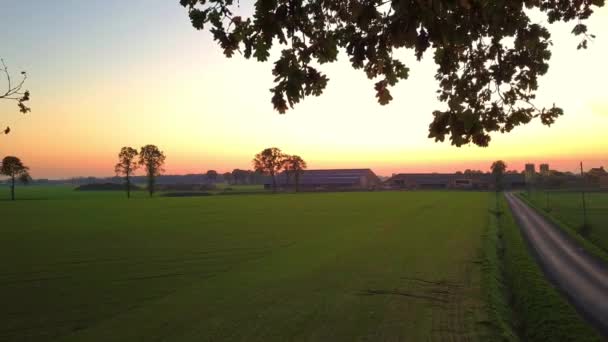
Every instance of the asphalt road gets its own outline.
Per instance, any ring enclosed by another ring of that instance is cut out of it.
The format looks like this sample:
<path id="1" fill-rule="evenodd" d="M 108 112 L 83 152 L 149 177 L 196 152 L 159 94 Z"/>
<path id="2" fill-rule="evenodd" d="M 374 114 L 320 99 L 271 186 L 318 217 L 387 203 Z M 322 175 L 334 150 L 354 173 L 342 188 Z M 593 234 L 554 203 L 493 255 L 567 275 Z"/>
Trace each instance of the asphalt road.
<path id="1" fill-rule="evenodd" d="M 562 291 L 579 312 L 605 336 L 608 337 L 608 266 L 595 257 L 586 252 L 570 237 L 512 194 L 507 194 L 506 198 L 526 240 L 545 274 L 552 283 Z"/>

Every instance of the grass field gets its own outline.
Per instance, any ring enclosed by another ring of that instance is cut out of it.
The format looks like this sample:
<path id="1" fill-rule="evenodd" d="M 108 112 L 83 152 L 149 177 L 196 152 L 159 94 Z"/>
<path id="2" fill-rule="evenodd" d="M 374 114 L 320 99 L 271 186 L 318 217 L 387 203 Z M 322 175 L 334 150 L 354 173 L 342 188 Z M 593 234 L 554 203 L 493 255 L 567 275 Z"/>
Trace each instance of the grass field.
<path id="1" fill-rule="evenodd" d="M 16 198 L 19 200 L 78 200 L 95 199 L 99 200 L 104 199 L 122 199 L 126 197 L 126 193 L 121 191 L 74 191 L 75 186 L 63 185 L 41 185 L 29 186 L 16 185 Z M 214 194 L 236 194 L 266 192 L 262 185 L 230 185 L 223 183 L 216 183 L 216 189 L 207 192 Z M 10 200 L 10 188 L 6 185 L 2 184 L 0 187 L 0 202 L 6 200 Z M 132 191 L 131 196 L 134 198 L 149 198 L 148 191 L 143 190 L 141 191 Z M 155 195 L 159 196 L 164 193 L 161 191 Z M 146 185 L 140 185 L 143 189 Z"/>
<path id="2" fill-rule="evenodd" d="M 63 185 L 17 185 L 15 192 L 17 201 L 28 201 L 33 200 L 37 201 L 60 200 L 87 200 L 91 199 L 98 200 L 126 199 L 126 193 L 121 191 L 74 191 L 75 186 Z M 0 185 L 0 203 L 4 201 L 10 200 L 10 191 L 8 185 Z M 148 193 L 144 191 L 134 191 L 130 194 L 135 198 L 148 198 Z"/>
<path id="3" fill-rule="evenodd" d="M 23 196 L 32 200 L 1 203 L 0 254 L 0 304 L 0 340 L 143 341 L 257 340 L 261 341 L 310 340 L 328 341 L 379 340 L 488 340 L 487 317 L 482 289 L 479 257 L 483 234 L 488 222 L 488 193 L 412 192 L 226 196 L 183 198 L 125 199 L 117 193 L 74 195 L 58 188 L 50 192 L 40 189 L 40 193 L 23 191 Z"/>
<path id="4" fill-rule="evenodd" d="M 581 192 L 551 191 L 547 193 L 543 191 L 535 191 L 530 193 L 530 199 L 536 206 L 543 209 L 549 214 L 565 224 L 578 231 L 584 222 Z M 587 192 L 585 196 L 587 208 L 587 217 L 588 221 L 591 225 L 591 230 L 589 235 L 589 239 L 602 249 L 608 252 L 608 192 Z"/>

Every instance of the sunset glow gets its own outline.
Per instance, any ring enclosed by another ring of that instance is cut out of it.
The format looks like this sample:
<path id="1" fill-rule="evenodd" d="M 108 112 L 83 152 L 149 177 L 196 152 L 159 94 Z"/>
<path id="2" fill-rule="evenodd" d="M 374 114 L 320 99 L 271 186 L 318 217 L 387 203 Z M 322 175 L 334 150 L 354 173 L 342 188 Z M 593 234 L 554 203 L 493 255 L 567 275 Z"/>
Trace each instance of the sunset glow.
<path id="1" fill-rule="evenodd" d="M 395 100 L 387 106 L 377 105 L 372 84 L 361 71 L 353 70 L 344 55 L 334 64 L 320 67 L 331 80 L 322 97 L 307 99 L 282 116 L 273 110 L 268 89 L 272 86 L 271 63 L 260 63 L 237 56 L 226 59 L 207 32 L 196 32 L 190 24 L 185 10 L 175 1 L 158 0 L 86 2 L 70 1 L 27 2 L 12 0 L 3 9 L 3 19 L 0 23 L 1 56 L 14 73 L 27 69 L 29 76 L 27 87 L 32 93 L 32 114 L 20 115 L 14 103 L 0 103 L 1 125 L 10 125 L 13 130 L 10 135 L 0 137 L 0 154 L 18 156 L 31 167 L 34 178 L 63 178 L 77 176 L 111 176 L 121 146 L 139 147 L 149 143 L 158 145 L 167 155 L 166 174 L 200 173 L 212 168 L 223 172 L 238 168 L 251 168 L 252 155 L 266 147 L 275 146 L 306 159 L 310 168 L 370 167 L 380 176 L 400 172 L 440 172 L 473 169 L 487 170 L 493 159 L 505 159 L 510 169 L 521 170 L 526 162 L 548 162 L 555 169 L 575 171 L 580 160 L 590 167 L 608 165 L 608 100 L 603 80 L 608 79 L 604 58 L 608 55 L 608 11 L 604 8 L 588 22 L 590 29 L 597 37 L 588 50 L 576 50 L 577 39 L 570 34 L 573 24 L 553 25 L 553 53 L 549 74 L 542 78 L 536 105 L 549 107 L 556 103 L 567 113 L 550 128 L 535 122 L 505 135 L 495 134 L 489 148 L 466 146 L 458 149 L 447 142 L 437 143 L 426 137 L 432 111 L 443 107 L 435 97 L 434 65 L 429 54 L 420 64 L 409 55 L 402 56 L 412 72 L 410 79 L 398 85 L 393 92 Z M 252 2 L 240 2 L 244 10 L 251 8 Z"/>

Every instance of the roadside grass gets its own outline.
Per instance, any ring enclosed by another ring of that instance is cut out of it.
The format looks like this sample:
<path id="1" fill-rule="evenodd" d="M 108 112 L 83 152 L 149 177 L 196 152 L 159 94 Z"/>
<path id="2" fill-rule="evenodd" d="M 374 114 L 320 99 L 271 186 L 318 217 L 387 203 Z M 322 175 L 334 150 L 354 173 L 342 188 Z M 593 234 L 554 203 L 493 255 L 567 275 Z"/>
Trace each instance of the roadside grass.
<path id="1" fill-rule="evenodd" d="M 511 293 L 506 280 L 504 261 L 504 248 L 497 215 L 494 207 L 488 214 L 488 221 L 486 230 L 483 236 L 482 257 L 483 255 L 482 272 L 482 281 L 489 319 L 488 323 L 492 328 L 494 335 L 493 341 L 520 341 L 515 329 L 517 325 L 514 313 L 510 306 Z M 498 215 L 504 215 L 504 213 L 499 213 Z"/>
<path id="2" fill-rule="evenodd" d="M 583 221 L 582 216 L 582 209 L 577 209 L 576 200 L 580 200 L 580 193 L 576 193 L 577 197 L 573 199 L 574 193 L 568 192 L 555 192 L 550 195 L 552 200 L 553 205 L 547 208 L 544 201 L 540 199 L 541 195 L 533 192 L 530 197 L 525 193 L 517 194 L 517 196 L 554 224 L 576 241 L 588 252 L 604 262 L 608 263 L 608 251 L 603 243 L 608 243 L 608 236 L 604 237 L 604 234 L 608 235 L 608 194 L 604 193 L 591 193 L 586 196 L 592 195 L 590 212 L 596 213 L 590 216 L 591 228 L 591 233 L 586 236 L 579 231 Z M 605 209 L 601 209 L 601 205 L 605 205 Z"/>
<path id="3" fill-rule="evenodd" d="M 597 332 L 580 317 L 575 310 L 558 291 L 549 283 L 533 256 L 532 252 L 523 237 L 504 197 L 501 202 L 504 214 L 499 217 L 498 222 L 500 234 L 504 248 L 502 257 L 506 282 L 511 294 L 511 307 L 517 317 L 516 328 L 523 340 L 530 341 L 602 341 Z"/>
<path id="4" fill-rule="evenodd" d="M 94 341 L 177 340 L 181 341 L 230 340 L 284 341 L 289 340 L 344 341 L 363 340 L 493 340 L 485 304 L 479 256 L 487 223 L 488 201 L 487 193 L 423 192 L 385 192 L 259 195 L 182 198 L 127 199 L 118 194 L 86 194 L 87 200 L 57 187 L 53 195 L 63 200 L 2 202 L 0 210 L 3 223 L 0 229 L 0 304 L 0 340 L 19 341 L 43 340 Z M 33 197 L 45 197 L 43 191 L 29 194 Z"/>
<path id="5" fill-rule="evenodd" d="M 547 192 L 539 190 L 531 192 L 529 199 L 527 193 L 521 194 L 532 202 L 537 208 L 541 208 L 555 218 L 577 231 L 583 226 L 584 220 L 581 193 L 574 191 L 559 191 L 551 190 Z M 585 195 L 587 210 L 587 219 L 591 229 L 588 239 L 606 251 L 608 251 L 608 192 L 588 191 Z"/>

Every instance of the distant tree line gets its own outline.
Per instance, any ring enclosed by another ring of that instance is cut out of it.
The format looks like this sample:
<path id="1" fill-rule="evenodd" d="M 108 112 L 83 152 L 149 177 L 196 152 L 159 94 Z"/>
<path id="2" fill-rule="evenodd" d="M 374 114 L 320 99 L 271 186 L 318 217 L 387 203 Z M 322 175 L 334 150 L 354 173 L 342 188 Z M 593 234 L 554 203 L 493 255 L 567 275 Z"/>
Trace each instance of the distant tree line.
<path id="1" fill-rule="evenodd" d="M 485 172 L 481 170 L 467 169 L 463 172 L 464 171 L 459 171 L 455 172 L 455 174 L 468 176 L 477 175 L 492 174 L 492 171 L 487 171 Z M 524 172 L 525 171 L 518 172 L 520 171 L 512 170 L 504 170 L 504 174 L 523 174 Z"/>
<path id="2" fill-rule="evenodd" d="M 231 184 L 238 185 L 259 184 L 264 182 L 266 176 L 262 172 L 258 171 L 246 170 L 239 169 L 235 169 L 229 173 L 228 172 L 224 174 L 224 179 Z"/>
<path id="3" fill-rule="evenodd" d="M 267 177 L 267 175 L 261 171 L 251 170 L 245 170 L 237 168 L 230 172 L 225 172 L 220 175 L 219 172 L 217 175 L 213 174 L 217 171 L 211 170 L 208 171 L 204 174 L 208 182 L 216 182 L 220 181 L 220 176 L 222 181 L 230 185 L 246 185 L 263 184 Z"/>

